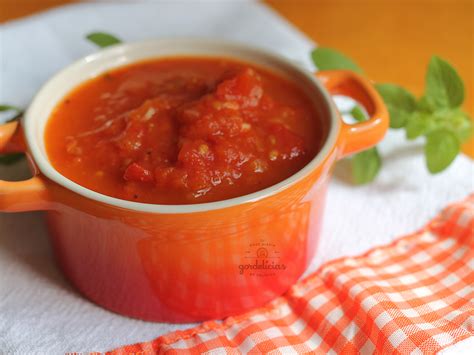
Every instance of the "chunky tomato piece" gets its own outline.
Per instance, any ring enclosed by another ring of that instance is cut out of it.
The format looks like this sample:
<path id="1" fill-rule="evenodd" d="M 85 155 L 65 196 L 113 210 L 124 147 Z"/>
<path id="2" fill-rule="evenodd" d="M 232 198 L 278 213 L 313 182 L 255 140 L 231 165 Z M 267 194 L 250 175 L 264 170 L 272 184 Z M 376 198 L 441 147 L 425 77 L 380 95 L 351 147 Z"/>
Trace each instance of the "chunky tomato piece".
<path id="1" fill-rule="evenodd" d="M 311 102 L 296 84 L 266 71 L 243 63 L 221 59 L 176 58 L 141 63 L 115 70 L 100 78 L 90 81 L 72 92 L 64 103 L 60 104 L 50 119 L 46 133 L 48 154 L 54 166 L 67 177 L 87 187 L 112 196 L 144 202 L 170 204 L 197 203 L 226 199 L 253 192 L 279 182 L 302 168 L 317 152 L 326 133 Z"/>
<path id="2" fill-rule="evenodd" d="M 129 181 L 146 182 L 150 182 L 154 181 L 154 178 L 152 172 L 144 168 L 140 165 L 136 163 L 132 163 L 127 167 L 123 176 L 124 180 Z"/>
<path id="3" fill-rule="evenodd" d="M 226 102 L 236 102 L 244 108 L 247 107 L 254 107 L 258 105 L 263 94 L 263 90 L 260 76 L 252 68 L 246 68 L 239 74 L 232 79 L 226 80 L 219 84 L 216 91 L 215 97 Z"/>

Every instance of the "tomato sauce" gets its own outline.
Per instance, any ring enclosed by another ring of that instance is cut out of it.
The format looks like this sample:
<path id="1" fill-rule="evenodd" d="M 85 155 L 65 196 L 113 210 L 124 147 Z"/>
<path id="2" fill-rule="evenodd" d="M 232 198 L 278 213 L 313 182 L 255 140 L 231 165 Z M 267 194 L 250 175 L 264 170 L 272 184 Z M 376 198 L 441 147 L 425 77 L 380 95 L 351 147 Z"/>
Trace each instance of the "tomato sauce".
<path id="1" fill-rule="evenodd" d="M 310 161 L 318 151 L 326 134 L 313 103 L 294 82 L 259 67 L 229 59 L 180 57 L 146 61 L 113 70 L 82 84 L 66 96 L 54 110 L 47 124 L 45 135 L 47 153 L 52 164 L 61 174 L 87 188 L 113 197 L 140 202 L 163 204 L 188 204 L 222 200 L 251 193 L 275 184 L 294 174 Z"/>

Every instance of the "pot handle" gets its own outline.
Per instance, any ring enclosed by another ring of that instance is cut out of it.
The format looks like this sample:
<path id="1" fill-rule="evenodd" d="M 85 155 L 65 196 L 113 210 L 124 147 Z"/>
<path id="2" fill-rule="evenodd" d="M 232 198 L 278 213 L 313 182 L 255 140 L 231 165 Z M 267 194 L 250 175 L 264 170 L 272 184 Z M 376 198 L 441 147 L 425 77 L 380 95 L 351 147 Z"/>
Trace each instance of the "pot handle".
<path id="1" fill-rule="evenodd" d="M 36 173 L 32 178 L 22 181 L 8 181 L 0 180 L 0 212 L 16 212 L 37 210 L 41 210 L 45 209 L 47 201 L 47 188 L 44 180 Z M 0 153 L 23 152 L 25 151 L 20 127 L 17 121 L 0 125 Z"/>
<path id="2" fill-rule="evenodd" d="M 369 115 L 369 119 L 363 122 L 352 124 L 342 123 L 341 133 L 338 139 L 338 144 L 340 151 L 340 158 L 356 153 L 369 148 L 375 145 L 382 140 L 389 126 L 389 115 L 386 107 L 382 99 L 369 80 L 352 71 L 339 70 L 333 71 L 322 71 L 315 73 L 316 77 L 320 80 L 332 95 L 342 95 L 350 97 L 362 104 Z"/>

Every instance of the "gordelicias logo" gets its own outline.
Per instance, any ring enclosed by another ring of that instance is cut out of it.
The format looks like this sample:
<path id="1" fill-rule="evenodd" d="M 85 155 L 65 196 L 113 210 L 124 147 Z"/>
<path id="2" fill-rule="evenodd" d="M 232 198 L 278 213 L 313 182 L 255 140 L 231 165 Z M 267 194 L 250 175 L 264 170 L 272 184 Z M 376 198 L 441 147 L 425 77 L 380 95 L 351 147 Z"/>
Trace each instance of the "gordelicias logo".
<path id="1" fill-rule="evenodd" d="M 277 271 L 281 271 L 286 269 L 286 265 L 280 262 L 280 253 L 276 248 L 275 244 L 267 242 L 262 239 L 258 242 L 249 244 L 249 248 L 245 253 L 245 258 L 247 262 L 238 265 L 240 275 L 245 274 L 251 276 L 275 276 Z"/>

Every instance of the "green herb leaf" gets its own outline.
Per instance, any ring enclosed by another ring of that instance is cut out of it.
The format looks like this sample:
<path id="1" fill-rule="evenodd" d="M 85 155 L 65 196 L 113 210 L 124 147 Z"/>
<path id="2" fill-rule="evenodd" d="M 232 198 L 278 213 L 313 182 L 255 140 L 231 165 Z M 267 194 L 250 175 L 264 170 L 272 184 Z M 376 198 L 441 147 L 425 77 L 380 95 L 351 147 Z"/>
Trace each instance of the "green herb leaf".
<path id="1" fill-rule="evenodd" d="M 23 110 L 17 107 L 10 105 L 0 104 L 0 112 L 4 112 L 13 111 L 16 113 L 12 116 L 14 117 L 9 118 L 6 122 L 11 122 L 19 119 L 23 114 Z"/>
<path id="2" fill-rule="evenodd" d="M 367 116 L 365 112 L 360 106 L 356 105 L 357 106 L 354 106 L 350 112 L 351 116 L 358 122 L 361 122 L 367 120 Z"/>
<path id="3" fill-rule="evenodd" d="M 110 34 L 102 32 L 95 32 L 87 35 L 86 38 L 98 46 L 102 48 L 103 48 L 123 42 L 120 39 Z"/>
<path id="4" fill-rule="evenodd" d="M 427 141 L 425 147 L 425 156 L 428 170 L 433 174 L 441 172 L 450 165 L 460 151 L 460 141 L 452 132 L 446 129 L 439 129 L 432 132 L 427 135 Z"/>
<path id="5" fill-rule="evenodd" d="M 464 86 L 462 81 L 455 69 L 447 62 L 438 57 L 433 56 L 430 61 L 426 77 L 426 85 L 425 94 L 427 102 L 432 109 L 445 108 L 455 108 L 460 106 L 464 99 Z"/>
<path id="6" fill-rule="evenodd" d="M 8 154 L 0 154 L 0 165 L 10 165 L 20 160 L 24 157 L 24 153 L 10 153 Z M 16 120 L 22 116 L 23 112 L 20 108 L 11 105 L 1 104 L 0 105 L 0 112 L 4 112 L 13 111 L 16 113 L 14 117 L 9 119 L 7 122 L 11 122 L 15 120 Z"/>
<path id="7" fill-rule="evenodd" d="M 353 179 L 355 184 L 365 184 L 373 181 L 377 175 L 380 170 L 382 165 L 382 161 L 377 149 L 374 147 L 359 153 L 355 155 L 351 158 L 351 163 Z"/>
<path id="8" fill-rule="evenodd" d="M 411 140 L 418 138 L 418 137 L 427 133 L 431 127 L 433 122 L 429 114 L 416 111 L 409 117 L 405 127 L 406 139 Z"/>
<path id="9" fill-rule="evenodd" d="M 423 96 L 418 100 L 416 110 L 428 113 L 434 112 L 428 101 L 426 97 L 427 96 Z"/>
<path id="10" fill-rule="evenodd" d="M 449 130 L 455 134 L 461 141 L 465 141 L 470 137 L 472 128 L 472 123 L 470 119 L 465 112 L 464 112 L 459 108 L 455 109 L 440 109 L 436 111 L 431 114 L 431 121 L 433 126 L 437 128 L 444 128 Z"/>
<path id="11" fill-rule="evenodd" d="M 472 119 L 464 113 L 458 121 L 453 122 L 453 129 L 460 141 L 464 143 L 465 142 L 470 138 L 473 132 L 473 124 Z"/>
<path id="12" fill-rule="evenodd" d="M 0 104 L 0 112 L 11 111 L 15 111 L 20 112 L 23 111 L 19 108 L 11 105 L 4 105 Z"/>
<path id="13" fill-rule="evenodd" d="M 433 112 L 418 111 L 413 114 L 407 126 L 407 137 L 411 138 L 409 132 L 412 127 L 408 127 L 416 121 L 424 121 L 417 124 L 423 124 L 424 131 L 420 134 L 427 134 L 436 129 L 441 129 L 439 128 L 447 129 L 456 135 L 461 142 L 469 139 L 472 133 L 472 122 L 468 115 L 459 108 L 455 109 L 439 109 Z"/>
<path id="14" fill-rule="evenodd" d="M 351 70 L 355 72 L 363 73 L 363 70 L 352 60 L 341 53 L 333 49 L 329 48 L 322 47 L 318 47 L 311 52 L 311 57 L 314 63 L 319 70 L 335 70 L 342 69 Z"/>
<path id="15" fill-rule="evenodd" d="M 9 154 L 0 154 L 0 165 L 11 165 L 22 159 L 24 156 L 24 154 L 22 153 L 13 153 Z"/>
<path id="16" fill-rule="evenodd" d="M 388 109 L 390 116 L 390 128 L 400 128 L 405 126 L 411 113 L 416 109 L 416 98 L 409 92 L 400 86 L 386 83 L 387 84 L 377 84 L 376 88 L 382 97 Z"/>

